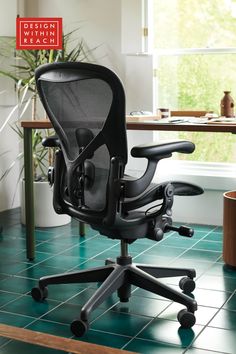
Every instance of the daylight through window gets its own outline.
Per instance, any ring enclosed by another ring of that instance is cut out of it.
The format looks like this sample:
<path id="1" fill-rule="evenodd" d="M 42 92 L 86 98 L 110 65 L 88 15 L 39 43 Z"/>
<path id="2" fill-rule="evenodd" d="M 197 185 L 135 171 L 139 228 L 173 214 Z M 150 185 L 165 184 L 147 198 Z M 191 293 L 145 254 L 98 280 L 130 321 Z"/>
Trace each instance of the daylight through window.
<path id="1" fill-rule="evenodd" d="M 154 32 L 156 95 L 155 99 L 158 107 L 167 107 L 173 110 L 202 110 L 213 111 L 218 114 L 220 113 L 220 101 L 223 96 L 223 91 L 229 90 L 236 103 L 236 0 L 164 0 L 154 0 L 154 22 Z M 197 148 L 195 153 L 191 155 L 181 155 L 177 158 L 191 159 L 199 161 L 230 162 L 236 162 L 236 138 L 231 134 L 201 133 L 178 133 L 178 138 L 187 138 L 195 142 Z M 166 133 L 161 133 L 162 137 L 166 137 Z"/>

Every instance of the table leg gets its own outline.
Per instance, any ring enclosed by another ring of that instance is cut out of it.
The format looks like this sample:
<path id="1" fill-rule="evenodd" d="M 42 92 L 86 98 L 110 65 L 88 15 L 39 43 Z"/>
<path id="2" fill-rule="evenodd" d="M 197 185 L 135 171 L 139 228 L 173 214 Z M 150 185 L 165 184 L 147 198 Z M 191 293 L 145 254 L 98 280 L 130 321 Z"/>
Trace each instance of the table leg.
<path id="1" fill-rule="evenodd" d="M 85 236 L 85 223 L 83 222 L 79 222 L 79 232 L 80 236 Z"/>
<path id="2" fill-rule="evenodd" d="M 27 257 L 29 260 L 33 260 L 35 256 L 35 235 L 34 212 L 34 200 L 33 177 L 33 167 L 32 144 L 32 128 L 24 128 L 24 163 L 25 185 L 25 211 L 26 233 L 26 243 Z"/>

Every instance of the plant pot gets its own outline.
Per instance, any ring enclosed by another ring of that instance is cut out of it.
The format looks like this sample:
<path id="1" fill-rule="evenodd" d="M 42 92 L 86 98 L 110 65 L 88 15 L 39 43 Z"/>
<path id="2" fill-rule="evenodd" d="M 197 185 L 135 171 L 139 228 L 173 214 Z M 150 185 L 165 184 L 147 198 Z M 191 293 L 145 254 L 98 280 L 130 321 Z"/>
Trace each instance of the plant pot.
<path id="1" fill-rule="evenodd" d="M 223 229 L 223 259 L 226 264 L 233 267 L 236 267 L 236 236 L 235 232 L 236 228 L 236 217 L 235 219 L 236 211 L 236 191 L 229 191 L 224 193 L 224 206 Z"/>
<path id="2" fill-rule="evenodd" d="M 70 223 L 71 217 L 67 215 L 62 214 L 58 214 L 54 211 L 53 204 L 53 190 L 50 186 L 48 182 L 43 182 L 34 182 L 34 188 L 35 222 L 35 227 L 50 227 L 61 226 Z M 25 224 L 25 183 L 22 179 L 21 198 L 21 220 L 22 224 Z"/>

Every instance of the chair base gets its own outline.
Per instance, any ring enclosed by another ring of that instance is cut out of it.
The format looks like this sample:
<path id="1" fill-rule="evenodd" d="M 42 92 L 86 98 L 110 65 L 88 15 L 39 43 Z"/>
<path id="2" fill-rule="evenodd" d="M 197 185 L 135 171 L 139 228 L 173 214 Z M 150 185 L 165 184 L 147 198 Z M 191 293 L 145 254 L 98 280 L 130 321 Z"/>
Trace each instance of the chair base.
<path id="1" fill-rule="evenodd" d="M 47 297 L 47 285 L 54 284 L 82 283 L 97 282 L 102 282 L 101 286 L 96 290 L 94 294 L 81 309 L 80 317 L 72 322 L 71 327 L 72 333 L 80 338 L 87 330 L 89 326 L 89 319 L 91 312 L 107 299 L 110 295 L 117 291 L 119 297 L 121 302 L 127 302 L 131 295 L 131 285 L 139 287 L 178 303 L 183 304 L 187 308 L 180 311 L 178 315 L 178 320 L 183 327 L 190 328 L 195 324 L 195 318 L 194 313 L 197 309 L 197 304 L 195 300 L 188 295 L 194 290 L 195 286 L 193 279 L 196 276 L 195 269 L 177 268 L 170 268 L 158 267 L 153 265 L 133 264 L 131 256 L 121 256 L 114 262 L 108 258 L 105 266 L 75 272 L 43 277 L 39 280 L 39 288 L 33 288 L 31 292 L 32 297 L 37 301 L 41 301 Z M 170 277 L 185 276 L 180 281 L 180 288 L 185 292 L 181 293 L 157 280 L 159 278 Z"/>

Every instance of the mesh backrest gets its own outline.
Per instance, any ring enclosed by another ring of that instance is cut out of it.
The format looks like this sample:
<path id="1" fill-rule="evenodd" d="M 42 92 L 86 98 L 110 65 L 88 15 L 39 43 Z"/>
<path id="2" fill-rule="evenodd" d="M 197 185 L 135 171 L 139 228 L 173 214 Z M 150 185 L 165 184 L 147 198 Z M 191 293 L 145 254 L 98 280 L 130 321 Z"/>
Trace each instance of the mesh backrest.
<path id="1" fill-rule="evenodd" d="M 52 79 L 50 75 L 42 77 L 39 85 L 44 104 L 50 119 L 61 142 L 66 163 L 68 166 L 76 160 L 80 154 L 82 145 L 80 137 L 81 128 L 87 130 L 91 133 L 92 141 L 95 141 L 105 124 L 110 113 L 114 98 L 114 94 L 112 88 L 106 81 L 99 77 L 92 77 L 86 71 L 79 74 L 77 71 L 61 68 L 60 71 L 53 71 L 53 78 L 57 78 L 56 80 Z M 84 189 L 84 205 L 95 210 L 103 210 L 106 206 L 107 183 L 109 175 L 111 152 L 104 139 L 104 144 L 101 144 L 86 161 L 89 165 L 89 172 L 92 166 L 94 173 L 93 183 Z M 121 144 L 126 144 L 126 141 L 120 140 Z M 78 169 L 78 179 L 80 178 L 79 167 Z"/>
<path id="2" fill-rule="evenodd" d="M 102 128 L 110 110 L 113 95 L 111 89 L 108 84 L 101 80 L 100 79 L 82 79 L 81 81 L 57 83 L 45 81 L 42 82 L 42 88 L 45 94 L 50 109 L 65 135 L 63 139 L 67 156 L 71 161 L 78 157 L 78 145 L 76 137 L 76 128 L 87 128 L 93 132 L 94 136 L 96 136 Z"/>

